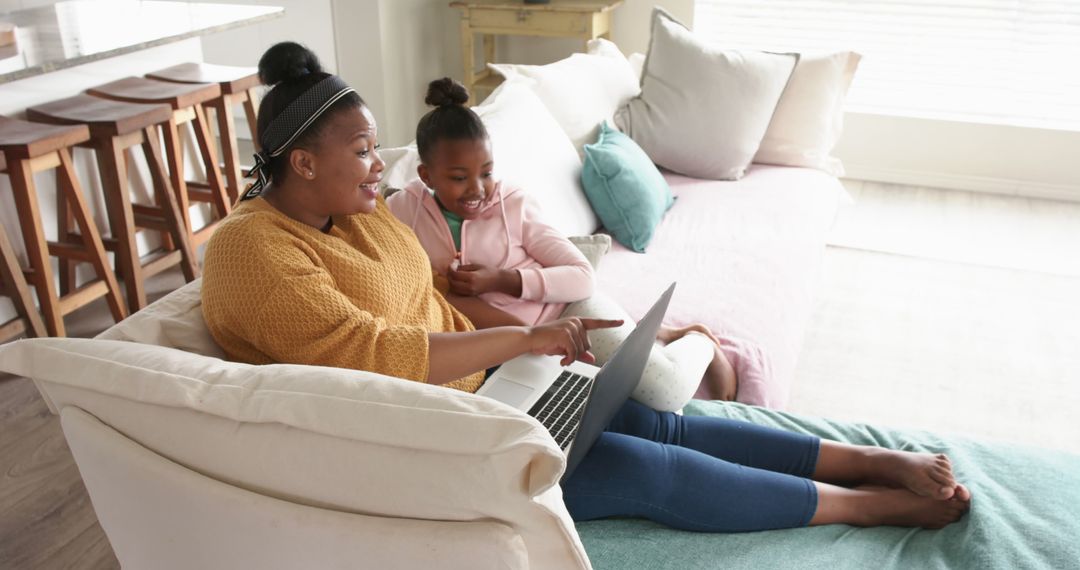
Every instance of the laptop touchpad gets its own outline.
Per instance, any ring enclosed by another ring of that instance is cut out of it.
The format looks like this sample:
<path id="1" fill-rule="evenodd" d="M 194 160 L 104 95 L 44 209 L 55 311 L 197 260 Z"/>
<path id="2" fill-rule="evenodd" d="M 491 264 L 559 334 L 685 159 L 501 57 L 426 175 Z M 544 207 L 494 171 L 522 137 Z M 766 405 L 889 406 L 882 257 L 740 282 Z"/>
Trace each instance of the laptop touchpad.
<path id="1" fill-rule="evenodd" d="M 505 378 L 497 376 L 491 379 L 490 387 L 485 391 L 484 395 L 515 407 L 520 407 L 530 396 L 534 392 L 534 388 Z"/>

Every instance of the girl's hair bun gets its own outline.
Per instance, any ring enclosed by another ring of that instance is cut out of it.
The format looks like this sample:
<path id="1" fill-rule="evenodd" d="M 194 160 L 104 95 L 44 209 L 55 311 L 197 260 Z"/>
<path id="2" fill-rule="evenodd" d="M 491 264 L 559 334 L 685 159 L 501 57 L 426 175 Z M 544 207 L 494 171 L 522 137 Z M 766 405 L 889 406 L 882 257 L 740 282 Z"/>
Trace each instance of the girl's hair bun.
<path id="1" fill-rule="evenodd" d="M 259 77 L 263 84 L 271 86 L 283 82 L 291 82 L 309 74 L 322 72 L 321 65 L 316 55 L 304 46 L 294 42 L 281 42 L 269 48 L 262 56 L 258 65 Z"/>
<path id="2" fill-rule="evenodd" d="M 458 105 L 464 105 L 469 99 L 469 94 L 465 86 L 449 77 L 445 77 L 430 82 L 425 99 L 425 103 L 432 106 L 439 107 Z"/>

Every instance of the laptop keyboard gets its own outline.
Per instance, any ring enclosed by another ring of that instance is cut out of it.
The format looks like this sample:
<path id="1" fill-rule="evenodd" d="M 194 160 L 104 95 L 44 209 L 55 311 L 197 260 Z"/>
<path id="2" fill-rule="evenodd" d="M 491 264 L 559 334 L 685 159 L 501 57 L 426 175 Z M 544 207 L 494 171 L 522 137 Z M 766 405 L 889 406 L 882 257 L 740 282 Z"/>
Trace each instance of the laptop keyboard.
<path id="1" fill-rule="evenodd" d="M 544 395 L 528 412 L 532 416 L 541 422 L 549 431 L 561 449 L 565 449 L 575 436 L 593 380 L 594 379 L 564 370 Z"/>

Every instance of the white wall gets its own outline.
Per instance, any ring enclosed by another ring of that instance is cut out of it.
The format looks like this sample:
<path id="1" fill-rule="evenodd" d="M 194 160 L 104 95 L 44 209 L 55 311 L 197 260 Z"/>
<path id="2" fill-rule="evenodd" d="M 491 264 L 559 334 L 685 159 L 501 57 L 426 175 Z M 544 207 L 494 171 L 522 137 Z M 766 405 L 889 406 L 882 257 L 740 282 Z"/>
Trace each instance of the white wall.
<path id="1" fill-rule="evenodd" d="M 444 23 L 452 14 L 447 2 L 439 0 L 334 0 L 335 29 L 342 77 L 359 91 L 372 109 L 379 124 L 379 139 L 384 146 L 400 146 L 412 140 L 416 124 L 426 110 L 423 101 L 427 83 L 449 72 L 445 59 L 447 44 Z"/>
<path id="2" fill-rule="evenodd" d="M 54 4 L 57 0 L 0 0 L 0 13 L 3 13 L 45 6 Z"/>
<path id="3" fill-rule="evenodd" d="M 848 112 L 845 116 L 844 135 L 833 153 L 843 161 L 849 178 L 904 184 L 988 192 L 1075 201 L 1080 201 L 1080 132 L 930 119 L 923 119 Z"/>
<path id="4" fill-rule="evenodd" d="M 282 6 L 285 10 L 284 16 L 263 22 L 201 37 L 205 62 L 218 64 L 255 67 L 263 53 L 271 46 L 282 41 L 295 41 L 305 45 L 315 52 L 324 68 L 331 73 L 336 73 L 338 69 L 337 55 L 335 47 L 331 0 L 198 0 L 209 3 Z M 236 115 L 238 137 L 249 138 L 250 134 L 245 115 L 240 111 Z M 250 157 L 242 157 L 243 162 Z"/>

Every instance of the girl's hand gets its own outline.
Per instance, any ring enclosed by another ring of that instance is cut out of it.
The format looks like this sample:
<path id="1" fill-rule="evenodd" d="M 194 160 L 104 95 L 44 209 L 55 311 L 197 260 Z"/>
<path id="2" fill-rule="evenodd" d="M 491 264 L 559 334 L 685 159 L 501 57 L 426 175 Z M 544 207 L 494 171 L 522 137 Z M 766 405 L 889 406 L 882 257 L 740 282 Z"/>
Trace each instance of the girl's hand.
<path id="1" fill-rule="evenodd" d="M 590 364 L 595 362 L 595 356 L 589 351 L 590 346 L 587 334 L 588 330 L 617 327 L 622 325 L 623 320 L 612 320 L 571 317 L 528 328 L 528 336 L 530 344 L 530 352 L 539 355 L 564 355 L 560 365 L 566 366 L 577 359 Z"/>
<path id="2" fill-rule="evenodd" d="M 521 296 L 521 280 L 520 273 L 515 270 L 504 270 L 488 266 L 473 264 L 461 265 L 455 269 L 451 267 L 447 274 L 451 292 L 458 295 L 467 296 L 474 296 L 490 292 L 501 292 L 517 297 Z"/>

